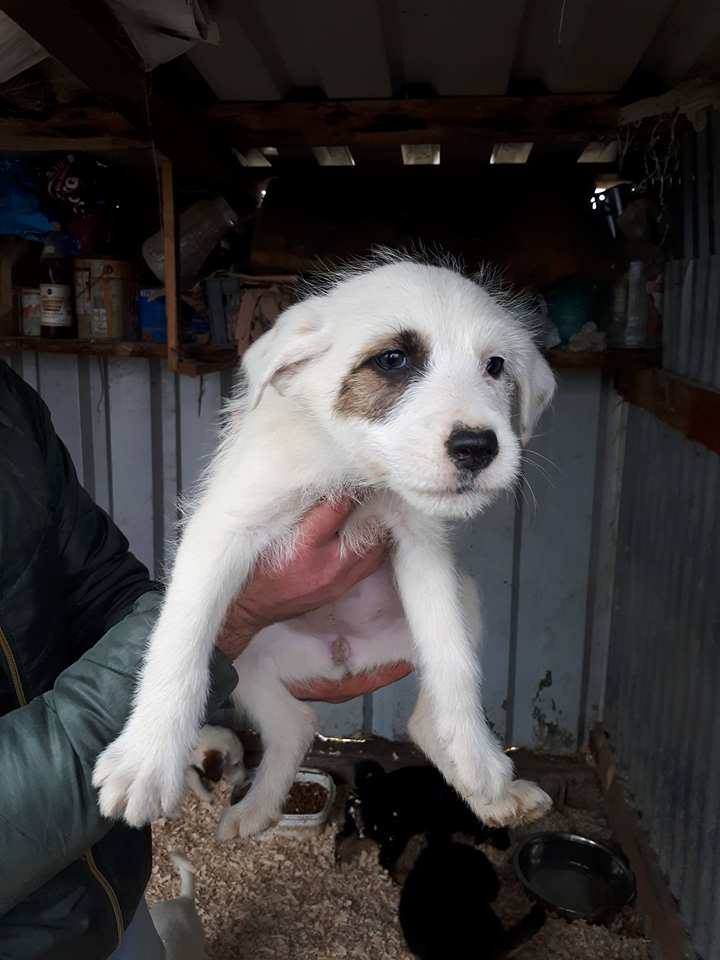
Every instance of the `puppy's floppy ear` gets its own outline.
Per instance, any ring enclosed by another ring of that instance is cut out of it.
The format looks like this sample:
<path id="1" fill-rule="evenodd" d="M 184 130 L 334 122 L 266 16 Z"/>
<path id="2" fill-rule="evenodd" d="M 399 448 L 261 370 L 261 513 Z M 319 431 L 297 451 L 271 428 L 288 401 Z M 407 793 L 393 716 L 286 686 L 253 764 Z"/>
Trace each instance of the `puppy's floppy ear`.
<path id="1" fill-rule="evenodd" d="M 271 329 L 260 337 L 243 355 L 242 365 L 247 380 L 248 406 L 251 411 L 258 405 L 268 384 L 278 387 L 290 380 L 302 365 L 326 352 L 331 345 L 325 322 L 316 306 L 317 298 L 311 298 L 284 311 Z"/>
<path id="2" fill-rule="evenodd" d="M 523 445 L 527 445 L 538 420 L 551 401 L 556 389 L 556 380 L 549 365 L 535 345 L 531 343 L 517 372 L 517 380 L 519 396 L 519 422 L 520 440 Z"/>

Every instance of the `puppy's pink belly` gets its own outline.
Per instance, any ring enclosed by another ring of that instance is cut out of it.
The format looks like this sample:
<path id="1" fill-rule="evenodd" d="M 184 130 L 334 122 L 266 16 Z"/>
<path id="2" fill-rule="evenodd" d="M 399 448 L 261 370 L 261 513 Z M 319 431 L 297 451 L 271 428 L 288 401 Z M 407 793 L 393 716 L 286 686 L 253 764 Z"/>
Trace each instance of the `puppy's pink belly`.
<path id="1" fill-rule="evenodd" d="M 328 667 L 336 674 L 368 669 L 372 664 L 407 658 L 410 654 L 408 627 L 389 572 L 386 568 L 382 568 L 356 586 L 338 601 L 297 618 L 267 628 L 262 633 L 281 646 L 302 644 L 304 640 L 313 644 L 321 643 L 327 652 Z"/>

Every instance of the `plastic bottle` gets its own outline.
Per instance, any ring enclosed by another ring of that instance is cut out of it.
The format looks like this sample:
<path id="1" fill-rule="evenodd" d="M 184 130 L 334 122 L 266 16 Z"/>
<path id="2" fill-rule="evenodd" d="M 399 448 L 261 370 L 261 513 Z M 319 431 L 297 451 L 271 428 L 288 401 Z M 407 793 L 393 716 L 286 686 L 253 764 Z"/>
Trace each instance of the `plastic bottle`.
<path id="1" fill-rule="evenodd" d="M 629 265 L 628 278 L 627 317 L 625 327 L 625 347 L 643 347 L 647 341 L 648 315 L 648 298 L 646 288 L 645 271 L 643 261 L 631 261 Z"/>
<path id="2" fill-rule="evenodd" d="M 192 285 L 203 265 L 223 236 L 240 221 L 238 216 L 221 196 L 210 200 L 200 200 L 180 215 L 179 228 L 179 271 L 181 288 L 186 289 Z M 145 261 L 159 280 L 164 283 L 164 252 L 162 231 L 159 231 L 144 242 L 142 250 Z"/>

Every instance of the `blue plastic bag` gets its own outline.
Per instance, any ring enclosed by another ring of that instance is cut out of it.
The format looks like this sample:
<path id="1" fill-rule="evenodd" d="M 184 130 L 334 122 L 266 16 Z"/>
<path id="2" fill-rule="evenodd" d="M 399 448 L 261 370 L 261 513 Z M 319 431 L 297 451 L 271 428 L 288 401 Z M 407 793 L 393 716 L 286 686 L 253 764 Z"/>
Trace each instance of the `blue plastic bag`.
<path id="1" fill-rule="evenodd" d="M 2 159 L 0 163 L 0 235 L 16 236 L 25 239 L 41 242 L 45 236 L 53 231 L 53 225 L 41 208 L 38 192 L 31 176 L 20 161 L 12 159 Z"/>

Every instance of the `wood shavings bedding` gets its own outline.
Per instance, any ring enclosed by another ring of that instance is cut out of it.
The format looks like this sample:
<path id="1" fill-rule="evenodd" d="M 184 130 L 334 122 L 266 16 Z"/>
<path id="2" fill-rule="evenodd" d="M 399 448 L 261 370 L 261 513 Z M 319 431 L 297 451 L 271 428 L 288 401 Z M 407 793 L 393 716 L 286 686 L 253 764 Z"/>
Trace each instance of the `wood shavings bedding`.
<path id="1" fill-rule="evenodd" d="M 178 896 L 178 882 L 167 852 L 176 847 L 184 851 L 197 870 L 197 906 L 204 926 L 209 960 L 336 960 L 410 960 L 397 919 L 399 889 L 377 863 L 375 854 L 365 850 L 353 862 L 336 867 L 334 855 L 334 826 L 315 836 L 302 839 L 280 836 L 262 840 L 239 840 L 220 845 L 214 839 L 215 827 L 228 794 L 221 787 L 210 806 L 188 796 L 178 819 L 161 820 L 153 827 L 155 863 L 147 895 L 149 903 Z M 526 960 L 650 960 L 649 943 L 642 937 L 638 915 L 628 908 L 609 928 L 549 918 L 541 932 L 519 954 Z M 500 874 L 503 886 L 494 910 L 506 925 L 526 913 L 529 905 L 522 889 L 514 877 L 508 854 L 484 847 Z M 608 828 L 600 812 L 568 809 L 553 813 L 527 831 L 569 830 L 606 840 Z"/>

